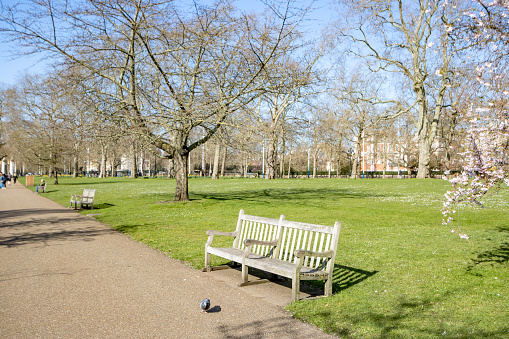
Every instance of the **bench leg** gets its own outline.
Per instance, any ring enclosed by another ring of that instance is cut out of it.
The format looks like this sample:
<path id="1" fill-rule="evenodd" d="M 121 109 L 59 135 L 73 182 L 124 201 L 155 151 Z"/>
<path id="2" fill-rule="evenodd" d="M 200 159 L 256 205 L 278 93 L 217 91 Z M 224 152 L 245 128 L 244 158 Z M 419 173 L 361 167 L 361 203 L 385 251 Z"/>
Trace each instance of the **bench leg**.
<path id="1" fill-rule="evenodd" d="M 248 283 L 248 266 L 242 264 L 242 283 L 238 285 L 240 286 L 245 285 Z"/>
<path id="2" fill-rule="evenodd" d="M 299 300 L 300 290 L 300 280 L 299 276 L 294 274 L 294 275 L 292 278 L 292 302 L 294 302 Z"/>
<path id="3" fill-rule="evenodd" d="M 207 271 L 205 272 L 210 272 L 211 268 L 210 270 L 210 255 L 206 249 L 205 252 L 205 266 L 203 270 L 204 272 Z"/>
<path id="4" fill-rule="evenodd" d="M 332 295 L 332 277 L 330 277 L 326 280 L 325 285 L 325 289 L 324 293 L 327 297 Z"/>

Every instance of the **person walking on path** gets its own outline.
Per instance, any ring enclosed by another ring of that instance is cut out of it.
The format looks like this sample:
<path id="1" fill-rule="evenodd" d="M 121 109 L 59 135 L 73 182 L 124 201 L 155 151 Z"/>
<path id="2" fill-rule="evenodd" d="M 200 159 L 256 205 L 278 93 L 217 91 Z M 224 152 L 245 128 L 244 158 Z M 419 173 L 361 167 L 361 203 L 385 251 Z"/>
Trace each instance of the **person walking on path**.
<path id="1" fill-rule="evenodd" d="M 4 189 L 6 189 L 6 185 L 7 179 L 4 173 L 0 173 L 1 188 Z"/>

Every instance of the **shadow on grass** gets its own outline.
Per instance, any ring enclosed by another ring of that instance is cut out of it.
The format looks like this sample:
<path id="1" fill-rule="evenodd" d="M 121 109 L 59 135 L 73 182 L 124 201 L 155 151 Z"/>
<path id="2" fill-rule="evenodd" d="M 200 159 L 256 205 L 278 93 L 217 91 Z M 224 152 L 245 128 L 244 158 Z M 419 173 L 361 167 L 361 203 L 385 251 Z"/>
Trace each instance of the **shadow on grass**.
<path id="1" fill-rule="evenodd" d="M 374 275 L 379 271 L 369 271 L 347 266 L 343 265 L 335 264 L 333 275 L 333 294 L 338 293 L 360 283 Z M 309 285 L 319 289 L 323 296 L 323 289 L 326 281 L 310 281 L 303 281 L 304 285 Z"/>
<path id="2" fill-rule="evenodd" d="M 470 262 L 467 267 L 467 272 L 476 275 L 482 275 L 479 273 L 475 273 L 473 272 L 475 268 L 483 264 L 489 264 L 493 265 L 498 264 L 505 264 L 509 262 L 509 242 L 505 242 L 500 245 L 492 249 L 488 250 L 482 252 L 477 254 L 477 257 Z M 497 231 L 504 233 L 509 237 L 509 227 L 499 227 Z"/>
<path id="3" fill-rule="evenodd" d="M 376 274 L 379 271 L 368 271 L 342 265 L 335 264 L 333 275 L 333 295 L 360 283 Z M 303 292 L 310 295 L 310 298 L 322 297 L 324 294 L 324 289 L 325 281 L 315 280 L 301 280 L 301 292 Z M 249 268 L 249 274 L 257 277 L 261 279 L 268 279 L 274 283 L 292 289 L 292 279 L 272 274 L 264 271 L 253 268 Z M 241 272 L 241 265 L 230 261 L 229 266 Z"/>
<path id="4" fill-rule="evenodd" d="M 112 226 L 113 229 L 122 233 L 127 234 L 131 234 L 139 228 L 141 226 L 138 224 L 131 224 L 127 225 L 124 225 Z"/>
<path id="5" fill-rule="evenodd" d="M 450 291 L 442 295 L 429 298 L 410 298 L 402 295 L 397 302 L 392 305 L 391 309 L 385 309 L 378 312 L 374 311 L 368 312 L 350 314 L 346 316 L 339 327 L 337 320 L 328 312 L 315 313 L 314 316 L 322 317 L 326 323 L 324 327 L 324 331 L 341 336 L 342 338 L 359 337 L 355 334 L 356 329 L 355 325 L 350 326 L 347 324 L 355 324 L 361 328 L 363 323 L 377 329 L 371 333 L 374 337 L 387 338 L 401 338 L 440 337 L 444 336 L 458 338 L 506 338 L 509 328 L 506 324 L 495 330 L 486 330 L 470 327 L 456 327 L 448 323 L 447 319 L 437 319 L 427 325 L 427 321 L 418 321 L 424 317 L 433 317 L 435 307 L 441 307 L 449 296 L 453 296 L 456 291 Z"/>
<path id="6" fill-rule="evenodd" d="M 101 209 L 105 209 L 116 206 L 114 204 L 106 203 L 102 203 L 100 204 L 94 204 L 94 210 L 99 209 L 97 210 Z"/>
<path id="7" fill-rule="evenodd" d="M 264 200 L 272 202 L 273 201 L 290 201 L 302 204 L 306 204 L 307 200 L 322 199 L 326 196 L 329 199 L 339 199 L 343 198 L 354 199 L 363 199 L 369 197 L 382 197 L 387 196 L 382 194 L 374 194 L 371 192 L 362 193 L 356 192 L 352 192 L 347 189 L 318 189 L 296 188 L 290 189 L 267 189 L 239 191 L 235 192 L 215 193 L 194 193 L 190 195 L 191 201 L 198 200 L 235 201 L 233 200 L 244 201 L 255 201 L 258 203 Z"/>
<path id="8" fill-rule="evenodd" d="M 335 267 L 333 275 L 333 293 L 336 293 L 358 284 L 376 274 L 379 271 L 368 271 L 342 265 L 335 264 Z"/>
<path id="9" fill-rule="evenodd" d="M 85 182 L 78 182 L 72 183 L 74 182 L 69 182 L 59 183 L 59 186 L 80 186 L 84 188 L 86 188 L 89 186 L 99 185 L 110 184 L 123 184 L 122 182 L 116 181 L 103 181 L 100 180 L 96 181 L 92 181 L 84 183 Z"/>

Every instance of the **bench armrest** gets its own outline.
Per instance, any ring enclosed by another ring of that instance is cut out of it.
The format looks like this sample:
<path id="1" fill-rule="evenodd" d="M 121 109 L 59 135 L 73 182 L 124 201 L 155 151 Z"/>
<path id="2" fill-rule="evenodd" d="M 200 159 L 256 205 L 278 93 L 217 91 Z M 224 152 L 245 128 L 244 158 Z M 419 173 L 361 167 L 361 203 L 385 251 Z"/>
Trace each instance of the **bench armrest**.
<path id="1" fill-rule="evenodd" d="M 236 231 L 232 232 L 225 232 L 213 230 L 208 230 L 207 229 L 206 234 L 210 236 L 216 235 L 225 236 L 230 236 L 234 237 L 237 236 L 237 232 Z"/>
<path id="2" fill-rule="evenodd" d="M 324 257 L 328 258 L 332 258 L 332 255 L 335 253 L 332 251 L 318 252 L 303 250 L 299 249 L 294 252 L 295 257 L 299 258 L 307 256 Z"/>
<path id="3" fill-rule="evenodd" d="M 206 233 L 208 235 L 208 239 L 205 246 L 206 248 L 210 246 L 211 246 L 213 239 L 215 235 L 223 236 L 227 236 L 236 237 L 238 233 L 237 231 L 231 232 L 225 232 L 213 230 L 207 230 Z"/>
<path id="4" fill-rule="evenodd" d="M 294 256 L 297 258 L 296 265 L 294 269 L 294 276 L 300 274 L 301 269 L 304 264 L 305 258 L 307 256 L 321 257 L 328 258 L 328 260 L 323 260 L 321 269 L 323 270 L 327 269 L 332 276 L 332 270 L 334 265 L 331 261 L 334 251 L 328 250 L 330 251 L 318 252 L 299 249 L 294 252 Z"/>
<path id="5" fill-rule="evenodd" d="M 276 246 L 277 244 L 277 240 L 269 241 L 265 241 L 250 239 L 246 239 L 244 240 L 244 244 L 247 248 L 248 247 L 255 244 L 258 245 Z"/>
<path id="6" fill-rule="evenodd" d="M 78 199 L 76 198 L 83 199 L 84 197 L 85 196 L 75 194 L 71 194 L 71 199 Z"/>
<path id="7" fill-rule="evenodd" d="M 244 242 L 245 248 L 243 256 L 242 263 L 244 266 L 245 259 L 248 258 L 250 253 L 251 253 L 251 249 L 252 245 L 256 245 L 277 246 L 278 242 L 278 240 L 277 239 L 272 241 L 266 241 L 251 239 L 245 239 Z M 272 249 L 268 255 L 272 255 Z"/>

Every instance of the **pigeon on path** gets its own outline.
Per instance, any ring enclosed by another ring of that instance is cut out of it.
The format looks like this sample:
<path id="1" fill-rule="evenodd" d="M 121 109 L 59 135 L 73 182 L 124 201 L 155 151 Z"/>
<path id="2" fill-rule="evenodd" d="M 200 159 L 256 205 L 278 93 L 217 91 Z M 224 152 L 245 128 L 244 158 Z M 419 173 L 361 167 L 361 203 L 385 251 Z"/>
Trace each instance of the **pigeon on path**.
<path id="1" fill-rule="evenodd" d="M 210 300 L 208 299 L 204 299 L 200 304 L 201 312 L 207 312 L 207 310 L 209 310 L 211 303 L 210 305 Z"/>

